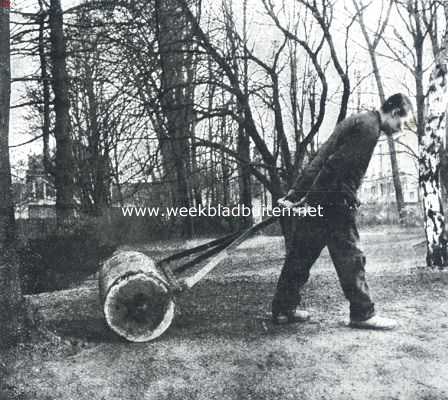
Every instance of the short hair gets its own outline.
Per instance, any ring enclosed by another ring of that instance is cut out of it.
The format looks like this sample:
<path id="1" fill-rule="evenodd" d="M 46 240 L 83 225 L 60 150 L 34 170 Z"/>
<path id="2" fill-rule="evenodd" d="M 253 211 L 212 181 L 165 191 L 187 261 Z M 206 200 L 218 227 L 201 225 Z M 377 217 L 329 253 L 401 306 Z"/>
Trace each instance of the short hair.
<path id="1" fill-rule="evenodd" d="M 393 109 L 398 109 L 399 115 L 403 117 L 407 116 L 413 107 L 411 102 L 409 98 L 405 95 L 401 93 L 396 93 L 388 98 L 381 106 L 381 110 L 385 113 L 390 113 Z"/>

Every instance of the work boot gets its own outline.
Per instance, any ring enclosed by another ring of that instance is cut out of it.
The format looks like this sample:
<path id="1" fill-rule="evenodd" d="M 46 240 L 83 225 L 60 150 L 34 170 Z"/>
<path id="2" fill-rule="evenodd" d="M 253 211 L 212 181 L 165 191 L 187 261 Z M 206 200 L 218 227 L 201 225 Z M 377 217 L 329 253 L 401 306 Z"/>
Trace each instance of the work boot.
<path id="1" fill-rule="evenodd" d="M 310 313 L 305 310 L 293 310 L 285 312 L 272 313 L 272 322 L 277 325 L 293 324 L 294 323 L 304 322 L 310 319 Z"/>
<path id="2" fill-rule="evenodd" d="M 364 321 L 359 321 L 351 320 L 349 326 L 352 328 L 366 329 L 377 330 L 392 330 L 396 328 L 397 324 L 395 320 L 388 318 L 377 316 L 376 315 Z"/>

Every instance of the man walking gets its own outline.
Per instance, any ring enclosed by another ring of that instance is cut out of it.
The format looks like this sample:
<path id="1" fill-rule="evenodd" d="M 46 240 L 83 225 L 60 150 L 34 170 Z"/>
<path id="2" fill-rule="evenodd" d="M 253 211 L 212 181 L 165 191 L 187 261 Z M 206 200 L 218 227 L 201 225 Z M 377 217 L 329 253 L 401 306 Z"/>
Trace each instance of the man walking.
<path id="1" fill-rule="evenodd" d="M 338 124 L 332 134 L 319 150 L 314 158 L 298 178 L 286 196 L 278 201 L 284 207 L 293 208 L 308 205 L 320 205 L 324 208 L 323 217 L 305 217 L 293 220 L 292 237 L 287 244 L 285 263 L 281 272 L 272 304 L 272 317 L 274 323 L 292 323 L 306 320 L 310 317 L 308 311 L 296 309 L 300 302 L 300 291 L 309 278 L 310 269 L 320 254 L 323 248 L 327 246 L 338 275 L 344 294 L 350 303 L 350 326 L 356 328 L 379 329 L 392 329 L 397 325 L 394 320 L 376 315 L 365 277 L 365 268 L 366 259 L 362 251 L 358 246 L 359 236 L 356 224 L 356 210 L 359 204 L 356 194 L 366 170 L 381 132 L 390 135 L 401 130 L 402 124 L 410 113 L 412 106 L 409 98 L 399 92 L 390 97 L 378 110 L 353 115 Z"/>

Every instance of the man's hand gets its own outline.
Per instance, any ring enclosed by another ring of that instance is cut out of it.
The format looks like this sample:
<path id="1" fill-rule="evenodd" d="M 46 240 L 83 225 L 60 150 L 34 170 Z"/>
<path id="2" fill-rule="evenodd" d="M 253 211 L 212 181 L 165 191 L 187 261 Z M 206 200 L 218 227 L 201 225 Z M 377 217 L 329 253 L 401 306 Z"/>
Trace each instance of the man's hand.
<path id="1" fill-rule="evenodd" d="M 303 196 L 299 201 L 295 202 L 293 202 L 289 200 L 284 197 L 279 199 L 277 202 L 280 206 L 290 209 L 296 214 L 302 212 L 298 209 L 305 207 L 308 207 L 306 196 Z"/>
<path id="2" fill-rule="evenodd" d="M 277 203 L 281 206 L 286 208 L 290 208 L 291 209 L 295 207 L 296 203 L 295 203 L 291 201 L 286 199 L 286 197 L 281 197 L 283 198 L 278 199 Z"/>

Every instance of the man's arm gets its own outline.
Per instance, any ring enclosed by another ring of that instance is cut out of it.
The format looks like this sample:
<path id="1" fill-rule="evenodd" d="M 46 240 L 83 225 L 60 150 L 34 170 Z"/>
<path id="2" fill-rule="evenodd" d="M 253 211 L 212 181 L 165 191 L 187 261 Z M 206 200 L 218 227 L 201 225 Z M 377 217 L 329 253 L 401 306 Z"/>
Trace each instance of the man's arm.
<path id="1" fill-rule="evenodd" d="M 296 180 L 288 193 L 287 197 L 297 200 L 302 199 L 307 194 L 309 189 L 313 184 L 329 158 L 333 154 L 340 143 L 341 135 L 344 135 L 353 129 L 359 122 L 357 118 L 350 117 L 338 124 L 333 132 L 326 142 L 319 148 L 318 152 L 313 159 L 305 168 L 303 172 L 297 176 Z"/>
<path id="2" fill-rule="evenodd" d="M 317 203 L 326 199 L 332 187 L 337 190 L 344 189 L 334 183 L 338 182 L 343 183 L 353 168 L 359 168 L 358 164 L 366 156 L 365 151 L 368 148 L 373 150 L 377 137 L 377 133 L 372 125 L 360 121 L 355 126 L 351 126 L 344 134 L 343 139 L 328 157 L 323 164 L 321 169 L 315 178 L 307 193 L 304 197 L 304 201 L 311 203 Z M 349 201 L 357 201 L 356 194 L 350 191 L 344 190 L 344 194 L 349 197 Z"/>
<path id="3" fill-rule="evenodd" d="M 325 200 L 332 186 L 335 187 L 334 182 L 343 177 L 353 160 L 349 158 L 350 153 L 353 149 L 354 144 L 352 139 L 350 141 L 342 145 L 333 153 L 332 153 L 324 163 L 321 169 L 317 175 L 308 191 L 304 197 L 305 202 L 313 204 Z"/>

